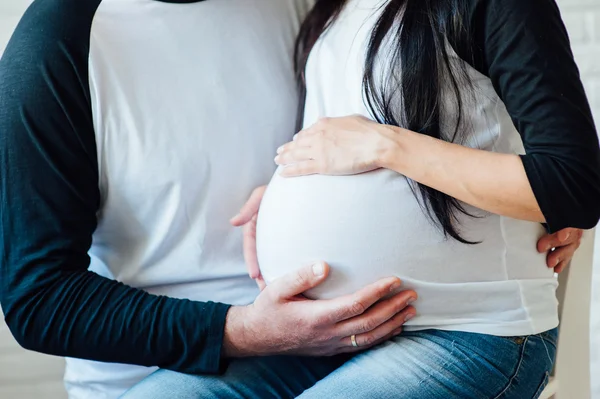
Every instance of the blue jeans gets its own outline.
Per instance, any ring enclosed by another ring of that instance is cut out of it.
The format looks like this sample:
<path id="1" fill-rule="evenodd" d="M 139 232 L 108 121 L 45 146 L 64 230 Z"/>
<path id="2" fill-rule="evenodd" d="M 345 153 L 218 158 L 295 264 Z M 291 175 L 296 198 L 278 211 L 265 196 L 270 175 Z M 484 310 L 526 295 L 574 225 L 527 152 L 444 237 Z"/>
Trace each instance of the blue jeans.
<path id="1" fill-rule="evenodd" d="M 293 357 L 272 357 L 239 359 L 232 362 L 223 376 L 194 376 L 163 370 L 159 370 L 134 387 L 121 398 L 126 399 L 211 399 L 215 398 L 248 399 L 286 398 L 315 399 L 395 398 L 410 399 L 460 399 L 481 398 L 524 399 L 537 398 L 545 386 L 553 366 L 556 349 L 557 329 L 540 334 L 521 337 L 501 337 L 479 334 L 434 330 L 407 332 L 386 343 L 352 357 L 311 358 Z"/>

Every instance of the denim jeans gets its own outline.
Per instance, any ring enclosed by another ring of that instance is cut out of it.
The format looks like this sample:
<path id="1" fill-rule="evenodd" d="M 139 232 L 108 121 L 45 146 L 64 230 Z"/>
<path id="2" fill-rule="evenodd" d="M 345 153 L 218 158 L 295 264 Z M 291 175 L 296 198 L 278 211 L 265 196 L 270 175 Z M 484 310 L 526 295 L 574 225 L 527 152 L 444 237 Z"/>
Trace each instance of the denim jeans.
<path id="1" fill-rule="evenodd" d="M 384 344 L 351 357 L 310 358 L 294 357 L 271 357 L 233 360 L 223 376 L 193 376 L 160 369 L 134 387 L 121 398 L 126 399 L 211 399 L 215 398 L 248 399 L 286 398 L 315 399 L 395 398 L 410 399 L 460 399 L 481 398 L 524 399 L 537 398 L 545 386 L 553 366 L 556 349 L 557 329 L 540 334 L 520 337 L 500 337 L 480 334 L 434 330 L 407 332 Z"/>

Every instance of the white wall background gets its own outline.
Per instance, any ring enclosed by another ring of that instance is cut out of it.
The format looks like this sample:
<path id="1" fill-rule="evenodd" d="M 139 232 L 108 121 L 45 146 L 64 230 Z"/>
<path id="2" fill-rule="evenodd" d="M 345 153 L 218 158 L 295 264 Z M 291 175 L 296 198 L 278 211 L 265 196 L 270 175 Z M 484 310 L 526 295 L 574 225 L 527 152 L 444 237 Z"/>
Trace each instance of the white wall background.
<path id="1" fill-rule="evenodd" d="M 600 130 L 600 0 L 557 0 L 570 36 L 574 53 L 582 76 L 595 118 L 596 125 Z M 596 244 L 593 283 L 593 300 L 591 314 L 591 355 L 592 395 L 594 399 L 600 399 L 600 269 L 600 230 L 596 236 Z"/>
<path id="2" fill-rule="evenodd" d="M 0 398 L 13 399 L 41 398 L 56 399 L 64 397 L 59 380 L 62 373 L 62 360 L 23 351 L 12 340 L 4 324 L 0 322 Z M 570 34 L 572 45 L 592 107 L 597 125 L 600 125 L 600 0 L 557 0 Z M 592 364 L 593 386 L 592 390 L 594 399 L 600 399 L 600 360 L 600 231 L 597 235 L 596 255 L 594 281 L 594 303 L 592 309 Z M 0 0 L 0 55 L 3 50 L 14 27 L 30 0 Z"/>

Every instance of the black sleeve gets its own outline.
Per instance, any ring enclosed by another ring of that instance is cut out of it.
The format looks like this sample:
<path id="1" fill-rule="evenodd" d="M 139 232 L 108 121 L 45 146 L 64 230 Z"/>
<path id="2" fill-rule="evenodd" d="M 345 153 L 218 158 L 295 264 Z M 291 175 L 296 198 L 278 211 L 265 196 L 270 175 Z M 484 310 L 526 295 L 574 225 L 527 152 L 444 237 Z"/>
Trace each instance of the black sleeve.
<path id="1" fill-rule="evenodd" d="M 38 0 L 29 9 L 18 26 L 0 62 L 0 218 L 0 298 L 8 326 L 19 343 L 26 348 L 55 355 L 159 367 L 190 373 L 217 373 L 220 367 L 222 338 L 228 305 L 198 302 L 155 296 L 87 271 L 90 259 L 87 254 L 96 225 L 96 216 L 99 206 L 98 170 L 88 82 L 88 61 L 90 26 L 99 0 Z"/>
<path id="2" fill-rule="evenodd" d="M 546 219 L 549 230 L 555 231 L 568 227 L 589 229 L 596 225 L 600 217 L 600 153 L 598 139 L 590 109 L 571 50 L 568 36 L 557 6 L 554 0 L 473 0 L 474 7 L 470 16 L 474 34 L 475 49 L 480 51 L 480 64 L 478 69 L 491 78 L 496 91 L 504 103 L 524 143 L 526 155 L 522 156 L 522 162 L 536 198 Z"/>

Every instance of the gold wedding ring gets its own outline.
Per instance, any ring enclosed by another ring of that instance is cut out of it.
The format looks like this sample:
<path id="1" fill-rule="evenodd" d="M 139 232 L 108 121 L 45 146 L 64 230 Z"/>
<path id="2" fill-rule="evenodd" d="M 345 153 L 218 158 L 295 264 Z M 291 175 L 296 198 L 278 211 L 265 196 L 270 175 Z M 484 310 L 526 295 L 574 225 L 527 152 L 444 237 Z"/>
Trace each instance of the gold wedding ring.
<path id="1" fill-rule="evenodd" d="M 358 347 L 358 345 L 356 339 L 356 335 L 351 335 L 350 340 L 351 338 L 351 343 L 353 347 Z"/>

